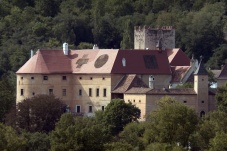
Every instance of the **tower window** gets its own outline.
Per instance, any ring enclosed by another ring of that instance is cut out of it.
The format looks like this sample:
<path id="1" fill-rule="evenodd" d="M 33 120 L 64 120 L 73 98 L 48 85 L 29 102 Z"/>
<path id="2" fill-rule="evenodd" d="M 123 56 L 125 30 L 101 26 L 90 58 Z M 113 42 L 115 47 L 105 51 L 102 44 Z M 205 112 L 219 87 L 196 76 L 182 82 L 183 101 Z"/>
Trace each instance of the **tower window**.
<path id="1" fill-rule="evenodd" d="M 104 111 L 105 107 L 106 106 L 102 106 L 102 111 Z"/>
<path id="2" fill-rule="evenodd" d="M 48 76 L 44 75 L 46 76 L 43 76 L 43 80 L 48 80 Z"/>
<path id="3" fill-rule="evenodd" d="M 81 108 L 80 105 L 76 105 L 76 113 L 80 113 L 81 112 Z"/>
<path id="4" fill-rule="evenodd" d="M 67 76 L 62 76 L 62 80 L 67 80 Z"/>
<path id="5" fill-rule="evenodd" d="M 79 96 L 82 96 L 82 91 L 83 90 L 79 89 Z"/>
<path id="6" fill-rule="evenodd" d="M 105 87 L 103 90 L 103 97 L 106 97 L 106 92 L 107 92 Z"/>
<path id="7" fill-rule="evenodd" d="M 32 81 L 34 78 L 35 77 L 31 77 Z"/>
<path id="8" fill-rule="evenodd" d="M 93 77 L 90 77 L 90 80 L 93 80 Z"/>
<path id="9" fill-rule="evenodd" d="M 25 95 L 24 94 L 24 89 L 21 89 L 21 96 Z"/>

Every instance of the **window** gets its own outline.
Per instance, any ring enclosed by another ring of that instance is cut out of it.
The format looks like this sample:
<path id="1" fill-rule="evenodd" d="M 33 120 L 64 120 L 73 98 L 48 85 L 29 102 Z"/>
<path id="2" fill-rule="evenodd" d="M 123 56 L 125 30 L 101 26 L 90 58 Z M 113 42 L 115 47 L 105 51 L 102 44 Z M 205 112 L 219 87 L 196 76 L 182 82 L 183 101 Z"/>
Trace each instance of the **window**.
<path id="1" fill-rule="evenodd" d="M 139 100 L 139 103 L 141 103 L 141 100 Z"/>
<path id="2" fill-rule="evenodd" d="M 32 95 L 34 96 L 35 94 L 33 91 Z"/>
<path id="3" fill-rule="evenodd" d="M 49 95 L 53 95 L 53 89 L 49 89 Z"/>
<path id="4" fill-rule="evenodd" d="M 81 112 L 81 108 L 80 105 L 76 105 L 76 113 L 80 113 Z"/>
<path id="5" fill-rule="evenodd" d="M 21 80 L 23 80 L 23 77 L 21 77 Z"/>
<path id="6" fill-rule="evenodd" d="M 93 77 L 90 77 L 90 80 L 93 80 Z"/>
<path id="7" fill-rule="evenodd" d="M 90 104 L 89 109 L 89 113 L 92 113 L 92 106 Z"/>
<path id="8" fill-rule="evenodd" d="M 182 101 L 185 103 L 187 103 L 187 101 Z"/>
<path id="9" fill-rule="evenodd" d="M 92 94 L 92 88 L 89 88 L 89 95 L 91 98 Z"/>
<path id="10" fill-rule="evenodd" d="M 82 91 L 83 90 L 79 89 L 79 96 L 82 96 Z"/>
<path id="11" fill-rule="evenodd" d="M 204 103 L 204 101 L 201 102 Z"/>
<path id="12" fill-rule="evenodd" d="M 97 88 L 96 91 L 96 96 L 99 97 L 99 88 Z"/>
<path id="13" fill-rule="evenodd" d="M 106 97 L 106 92 L 107 92 L 105 87 L 103 90 L 103 97 Z"/>
<path id="14" fill-rule="evenodd" d="M 205 112 L 203 111 L 200 112 L 200 117 L 204 117 L 205 116 Z"/>
<path id="15" fill-rule="evenodd" d="M 135 103 L 135 100 L 132 101 Z"/>
<path id="16" fill-rule="evenodd" d="M 31 77 L 32 81 L 34 78 L 35 77 Z"/>
<path id="17" fill-rule="evenodd" d="M 102 80 L 105 80 L 105 77 L 102 77 Z"/>
<path id="18" fill-rule="evenodd" d="M 67 80 L 67 77 L 66 76 L 62 76 L 62 80 Z"/>
<path id="19" fill-rule="evenodd" d="M 48 76 L 44 75 L 46 76 L 43 76 L 43 80 L 48 80 Z"/>
<path id="20" fill-rule="evenodd" d="M 82 78 L 83 77 L 79 77 L 80 81 Z"/>
<path id="21" fill-rule="evenodd" d="M 66 89 L 62 89 L 62 96 L 66 96 Z"/>
<path id="22" fill-rule="evenodd" d="M 105 107 L 106 106 L 102 106 L 102 111 L 104 111 Z"/>
<path id="23" fill-rule="evenodd" d="M 24 94 L 24 89 L 21 89 L 21 96 L 25 95 Z"/>

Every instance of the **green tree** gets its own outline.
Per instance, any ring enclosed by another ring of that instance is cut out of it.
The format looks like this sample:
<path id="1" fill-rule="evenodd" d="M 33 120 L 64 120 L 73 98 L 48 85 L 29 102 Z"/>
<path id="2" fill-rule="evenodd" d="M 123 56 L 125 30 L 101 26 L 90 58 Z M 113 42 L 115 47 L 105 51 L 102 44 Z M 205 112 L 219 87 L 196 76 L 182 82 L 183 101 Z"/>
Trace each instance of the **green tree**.
<path id="1" fill-rule="evenodd" d="M 33 97 L 26 99 L 19 103 L 18 102 L 16 113 L 16 120 L 17 128 L 19 128 L 19 130 L 23 129 L 29 132 L 49 132 L 53 130 L 55 126 L 55 123 L 59 120 L 61 115 L 65 112 L 65 104 L 60 99 L 56 98 L 52 95 L 37 95 Z"/>
<path id="2" fill-rule="evenodd" d="M 217 88 L 217 92 L 215 98 L 216 96 L 218 110 L 222 111 L 226 113 L 227 113 L 227 82 L 224 86 L 220 87 Z"/>
<path id="3" fill-rule="evenodd" d="M 218 111 L 214 111 L 206 116 L 205 118 L 201 120 L 197 128 L 195 135 L 192 137 L 194 141 L 192 141 L 192 146 L 195 146 L 201 150 L 207 150 L 210 148 L 210 144 L 211 140 L 215 138 L 218 133 L 227 133 L 227 120 L 226 116 L 227 116 L 225 112 Z"/>
<path id="4" fill-rule="evenodd" d="M 87 117 L 81 118 L 83 117 L 78 117 L 74 118 L 72 114 L 68 113 L 67 114 L 63 114 L 60 120 L 57 124 L 55 130 L 51 132 L 50 138 L 51 136 L 51 150 L 55 151 L 56 150 L 74 150 L 76 151 L 89 150 L 93 151 L 98 150 L 103 150 L 103 146 L 104 144 L 107 140 L 104 133 L 103 132 L 102 125 L 101 125 L 93 118 Z"/>
<path id="5" fill-rule="evenodd" d="M 105 109 L 105 110 L 102 115 L 102 121 L 103 121 L 105 126 L 108 130 L 111 135 L 116 135 L 123 130 L 126 125 L 132 122 L 136 122 L 139 119 L 140 115 L 140 109 L 136 107 L 130 103 L 126 103 L 122 100 L 118 99 L 114 100 L 112 100 L 107 106 Z"/>
<path id="6" fill-rule="evenodd" d="M 211 140 L 210 144 L 211 146 L 209 150 L 210 151 L 222 151 L 227 150 L 227 134 L 222 132 L 221 133 L 217 133 L 215 137 Z"/>
<path id="7" fill-rule="evenodd" d="M 121 42 L 121 48 L 124 49 L 133 49 L 134 46 L 133 45 L 134 38 L 133 35 L 134 30 L 133 25 L 131 21 L 132 20 L 127 20 L 125 24 L 125 26 L 123 36 L 123 40 Z"/>
<path id="8" fill-rule="evenodd" d="M 144 136 L 147 144 L 150 144 L 154 142 L 165 143 L 169 144 L 174 146 L 175 144 L 179 143 L 180 146 L 184 147 L 188 147 L 190 140 L 190 138 L 195 131 L 198 120 L 197 118 L 198 118 L 194 110 L 177 102 L 177 101 L 172 98 L 168 97 L 163 97 L 163 98 L 159 100 L 158 104 L 159 108 L 155 111 L 151 112 L 148 118 L 147 124 Z"/>
<path id="9" fill-rule="evenodd" d="M 23 150 L 25 149 L 26 141 L 26 140 L 22 138 L 24 137 L 19 137 L 14 130 L 10 127 L 6 126 L 1 123 L 0 124 L 0 150 L 5 151 L 9 150 L 9 151 L 13 150 L 11 151 L 18 150 Z"/>
<path id="10" fill-rule="evenodd" d="M 35 132 L 37 133 L 31 133 L 23 132 L 20 136 L 26 140 L 26 151 L 40 151 L 40 150 L 44 151 L 48 151 L 50 148 L 50 143 L 49 136 L 47 134 L 43 133 Z"/>

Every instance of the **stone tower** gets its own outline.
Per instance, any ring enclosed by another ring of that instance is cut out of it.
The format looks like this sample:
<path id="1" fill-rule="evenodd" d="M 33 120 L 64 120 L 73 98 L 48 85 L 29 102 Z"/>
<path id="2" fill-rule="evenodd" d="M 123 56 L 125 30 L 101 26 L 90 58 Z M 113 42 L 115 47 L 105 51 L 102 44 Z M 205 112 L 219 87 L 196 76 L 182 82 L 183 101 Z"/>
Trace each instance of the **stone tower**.
<path id="1" fill-rule="evenodd" d="M 197 95 L 196 110 L 197 112 L 201 117 L 205 115 L 209 110 L 208 86 L 208 72 L 206 70 L 202 61 L 202 57 L 201 57 L 199 66 L 198 67 L 194 74 L 194 89 Z"/>
<path id="2" fill-rule="evenodd" d="M 143 49 L 156 50 L 160 50 L 171 49 L 175 48 L 175 29 L 171 26 L 164 26 L 160 28 L 152 28 L 148 26 L 140 27 L 141 26 L 136 26 L 134 29 L 134 49 Z"/>

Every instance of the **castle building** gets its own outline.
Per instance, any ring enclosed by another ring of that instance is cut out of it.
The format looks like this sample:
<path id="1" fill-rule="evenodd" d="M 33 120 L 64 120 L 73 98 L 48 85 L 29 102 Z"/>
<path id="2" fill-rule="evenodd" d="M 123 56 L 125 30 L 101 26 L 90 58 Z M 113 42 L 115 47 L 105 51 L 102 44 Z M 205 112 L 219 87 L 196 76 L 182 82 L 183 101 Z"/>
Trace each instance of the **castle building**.
<path id="1" fill-rule="evenodd" d="M 160 29 L 156 29 L 145 27 L 135 27 L 135 50 L 109 49 L 100 49 L 95 45 L 93 49 L 75 50 L 70 50 L 67 43 L 63 43 L 63 49 L 56 50 L 40 49 L 17 71 L 17 103 L 25 99 L 38 94 L 52 94 L 61 99 L 68 105 L 71 112 L 88 116 L 93 116 L 95 111 L 100 110 L 104 110 L 108 103 L 113 99 L 119 98 L 132 103 L 141 109 L 141 120 L 145 120 L 146 115 L 151 111 L 157 108 L 156 101 L 162 97 L 168 95 L 185 104 L 195 109 L 201 116 L 210 111 L 215 109 L 215 91 L 208 88 L 208 76 L 202 62 L 198 63 L 194 58 L 189 59 L 181 49 L 175 48 L 175 30 L 171 27 L 163 27 Z M 188 82 L 194 82 L 194 88 L 182 89 L 176 89 L 175 86 Z M 142 40 L 140 39 L 142 34 Z"/>

